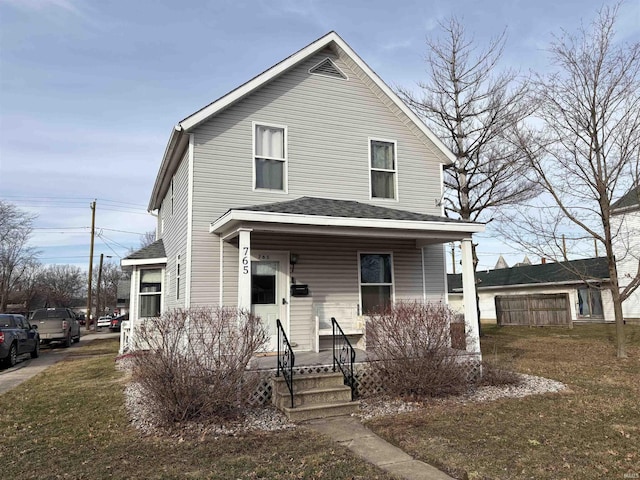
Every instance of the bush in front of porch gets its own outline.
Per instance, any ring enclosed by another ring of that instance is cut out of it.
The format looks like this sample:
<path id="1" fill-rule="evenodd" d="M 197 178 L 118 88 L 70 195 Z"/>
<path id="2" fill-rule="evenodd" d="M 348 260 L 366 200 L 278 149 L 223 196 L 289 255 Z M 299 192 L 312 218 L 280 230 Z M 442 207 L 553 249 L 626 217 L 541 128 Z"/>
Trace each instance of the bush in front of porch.
<path id="1" fill-rule="evenodd" d="M 369 367 L 381 380 L 388 394 L 412 399 L 461 393 L 469 388 L 468 366 L 460 359 L 457 351 L 451 348 L 451 339 L 450 326 L 455 314 L 443 303 L 397 302 L 392 306 L 371 314 L 366 326 L 366 339 L 367 349 L 373 352 L 376 360 L 371 362 Z"/>
<path id="2" fill-rule="evenodd" d="M 230 419 L 237 416 L 252 397 L 260 379 L 246 370 L 254 353 L 266 347 L 268 336 L 260 319 L 245 311 L 233 308 L 215 307 L 170 310 L 159 317 L 145 319 L 137 329 L 133 338 L 135 354 L 130 356 L 134 381 L 140 384 L 156 420 L 161 424 L 167 426 L 182 422 L 206 418 Z"/>

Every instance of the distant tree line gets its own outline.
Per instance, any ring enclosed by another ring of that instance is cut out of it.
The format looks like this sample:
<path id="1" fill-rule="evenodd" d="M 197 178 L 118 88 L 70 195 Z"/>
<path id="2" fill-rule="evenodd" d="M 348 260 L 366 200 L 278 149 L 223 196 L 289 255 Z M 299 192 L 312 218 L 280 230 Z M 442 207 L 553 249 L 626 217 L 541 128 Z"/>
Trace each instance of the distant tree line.
<path id="1" fill-rule="evenodd" d="M 87 272 L 74 265 L 44 265 L 39 260 L 39 251 L 29 244 L 33 231 L 33 223 L 35 216 L 21 210 L 12 203 L 0 200 L 0 312 L 13 311 L 28 312 L 36 308 L 49 307 L 73 307 L 86 306 L 87 289 L 88 281 Z M 117 300 L 117 287 L 120 280 L 128 276 L 117 263 L 107 262 L 103 263 L 99 307 L 94 301 L 93 310 L 100 314 L 113 310 Z M 98 269 L 93 272 L 92 289 L 92 298 L 97 299 L 98 280 Z"/>

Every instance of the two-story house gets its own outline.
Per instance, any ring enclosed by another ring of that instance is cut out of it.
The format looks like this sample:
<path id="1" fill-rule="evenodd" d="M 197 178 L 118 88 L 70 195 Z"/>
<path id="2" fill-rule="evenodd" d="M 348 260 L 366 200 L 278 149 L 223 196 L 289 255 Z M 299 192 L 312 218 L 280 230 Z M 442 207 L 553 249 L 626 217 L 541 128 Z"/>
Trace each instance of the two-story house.
<path id="1" fill-rule="evenodd" d="M 122 334 L 123 350 L 139 319 L 179 307 L 226 305 L 250 310 L 261 317 L 274 337 L 276 319 L 280 319 L 296 351 L 319 351 L 330 328 L 330 317 L 336 317 L 348 335 L 362 336 L 367 313 L 378 307 L 402 300 L 447 302 L 447 292 L 444 244 L 453 241 L 462 241 L 463 284 L 466 301 L 467 350 L 479 354 L 479 347 L 471 250 L 471 234 L 484 230 L 484 225 L 445 218 L 441 204 L 443 169 L 452 163 L 453 154 L 372 70 L 335 32 L 331 32 L 178 123 L 171 133 L 151 196 L 148 210 L 158 212 L 157 241 L 123 260 L 121 264 L 132 267 L 129 327 Z"/>

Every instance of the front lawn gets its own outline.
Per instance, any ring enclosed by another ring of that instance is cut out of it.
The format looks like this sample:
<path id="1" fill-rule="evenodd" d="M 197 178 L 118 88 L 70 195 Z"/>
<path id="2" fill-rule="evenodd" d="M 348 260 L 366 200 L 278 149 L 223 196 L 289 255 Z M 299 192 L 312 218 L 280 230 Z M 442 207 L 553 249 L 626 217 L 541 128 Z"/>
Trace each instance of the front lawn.
<path id="1" fill-rule="evenodd" d="M 114 360 L 117 349 L 117 340 L 94 341 L 87 346 L 75 349 L 70 357 L 0 397 L 0 451 L 2 455 L 2 478 L 24 479 L 39 478 L 98 479 L 102 478 L 145 479 L 211 478 L 220 479 L 391 479 L 386 474 L 356 457 L 346 449 L 324 438 L 302 429 L 282 432 L 249 434 L 237 437 L 206 438 L 200 441 L 147 437 L 130 427 L 125 410 L 123 393 L 124 374 L 115 369 Z"/>
<path id="2" fill-rule="evenodd" d="M 629 359 L 615 359 L 614 325 L 585 325 L 572 328 L 484 327 L 485 336 L 481 340 L 484 358 L 497 356 L 510 362 L 517 371 L 558 380 L 569 386 L 566 392 L 471 404 L 462 404 L 453 400 L 437 401 L 418 411 L 393 417 L 380 418 L 368 422 L 368 426 L 381 436 L 418 458 L 448 472 L 457 478 L 482 479 L 563 479 L 638 478 L 640 469 L 640 326 L 626 326 Z"/>

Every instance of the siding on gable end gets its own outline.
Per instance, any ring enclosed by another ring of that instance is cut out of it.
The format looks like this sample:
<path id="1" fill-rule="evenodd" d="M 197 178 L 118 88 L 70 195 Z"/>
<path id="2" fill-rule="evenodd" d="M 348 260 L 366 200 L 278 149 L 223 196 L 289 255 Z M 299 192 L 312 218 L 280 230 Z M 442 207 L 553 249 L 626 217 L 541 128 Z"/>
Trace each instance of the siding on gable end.
<path id="1" fill-rule="evenodd" d="M 171 211 L 171 187 L 162 202 L 161 212 L 164 216 L 164 231 L 162 235 L 167 261 L 165 280 L 163 291 L 165 310 L 180 307 L 185 307 L 186 259 L 188 192 L 188 154 L 185 154 L 174 176 L 173 183 L 173 215 Z M 180 299 L 176 301 L 176 258 L 179 253 L 181 257 L 181 286 Z"/>
<path id="2" fill-rule="evenodd" d="M 435 203 L 441 196 L 440 165 L 442 160 L 426 142 L 397 112 L 397 107 L 385 104 L 341 58 L 323 51 L 263 87 L 194 130 L 194 160 L 192 262 L 192 304 L 217 303 L 219 296 L 219 238 L 208 233 L 209 224 L 231 208 L 287 200 L 304 196 L 311 196 L 352 200 L 422 213 L 440 215 L 442 210 Z M 253 190 L 253 142 L 252 121 L 286 125 L 288 130 L 288 194 Z M 368 144 L 370 136 L 397 140 L 398 201 L 370 199 Z M 310 74 L 307 70 L 328 56 L 350 77 L 348 81 Z M 231 299 L 232 294 L 225 285 L 225 302 Z"/>

